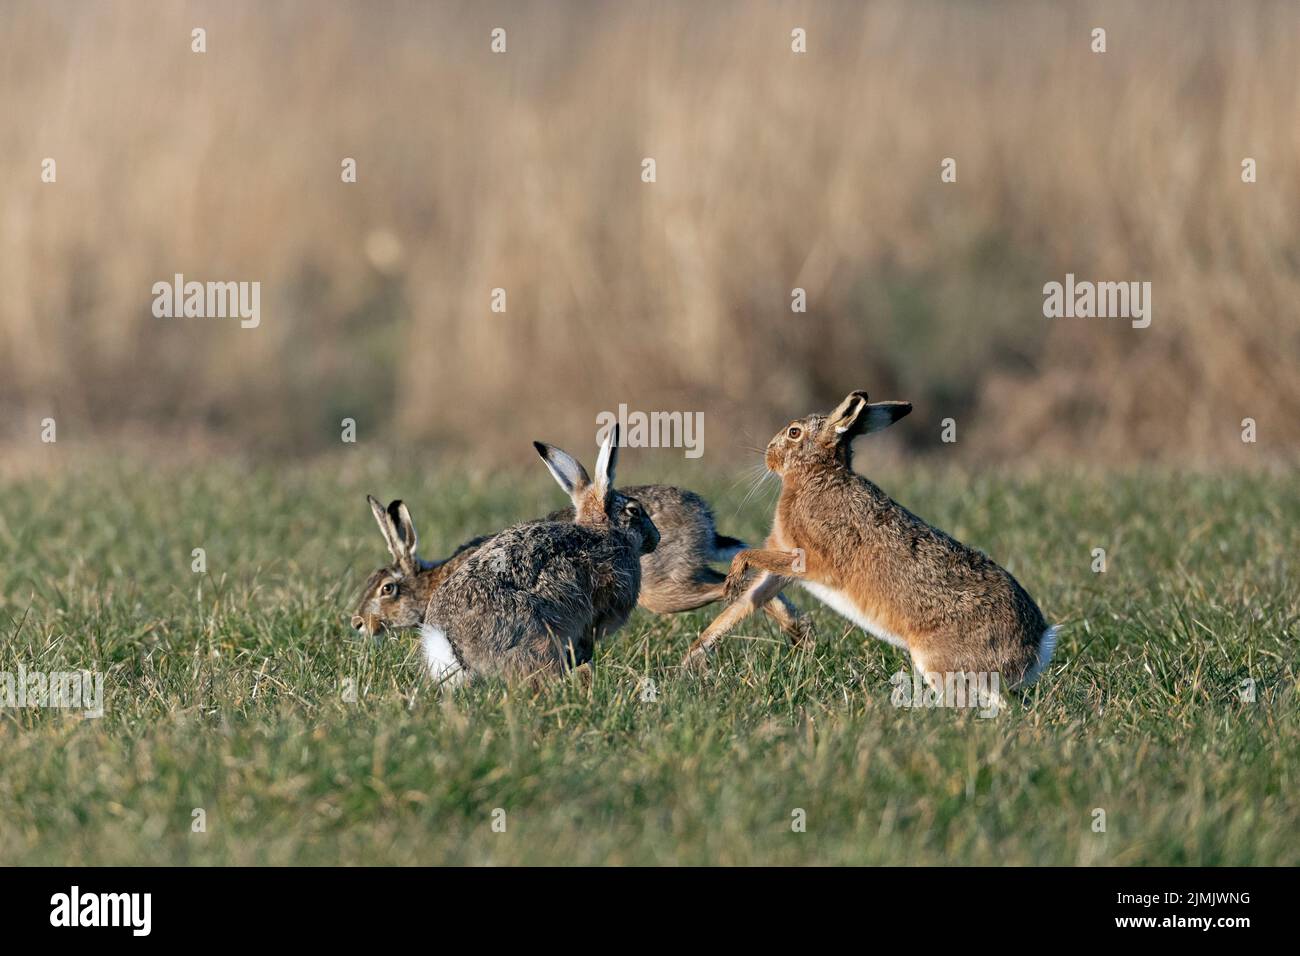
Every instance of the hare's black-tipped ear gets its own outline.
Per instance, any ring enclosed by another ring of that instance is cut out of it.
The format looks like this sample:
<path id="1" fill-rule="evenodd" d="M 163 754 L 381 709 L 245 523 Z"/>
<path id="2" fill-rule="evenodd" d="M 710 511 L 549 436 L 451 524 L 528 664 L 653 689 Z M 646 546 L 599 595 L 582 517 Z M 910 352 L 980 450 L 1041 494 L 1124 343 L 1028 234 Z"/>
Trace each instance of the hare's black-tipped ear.
<path id="1" fill-rule="evenodd" d="M 570 498 L 576 500 L 580 493 L 585 490 L 590 483 L 590 478 L 584 467 L 573 457 L 559 448 L 534 440 L 533 445 L 553 477 Z"/>
<path id="2" fill-rule="evenodd" d="M 859 420 L 865 420 L 865 425 L 861 429 L 861 434 L 868 434 L 879 431 L 893 424 L 911 412 L 912 408 L 911 403 L 898 401 L 869 403 L 864 414 Z"/>
<path id="3" fill-rule="evenodd" d="M 410 520 L 409 512 L 401 501 L 393 501 L 386 510 L 373 496 L 368 495 L 367 499 L 391 555 L 398 566 L 409 572 L 418 569 L 418 563 L 415 557 L 415 547 L 416 541 L 414 527 Z"/>
<path id="4" fill-rule="evenodd" d="M 399 562 L 408 558 L 411 564 L 416 564 L 417 538 L 416 531 L 407 506 L 400 500 L 394 500 L 388 506 L 387 513 L 394 527 L 403 550 L 403 558 L 399 558 Z"/>
<path id="5" fill-rule="evenodd" d="M 597 460 L 595 484 L 598 494 L 603 498 L 609 494 L 613 487 L 617 462 L 620 433 L 619 427 L 616 423 L 609 431 L 602 446 Z"/>
<path id="6" fill-rule="evenodd" d="M 887 427 L 911 412 L 912 404 L 905 402 L 869 402 L 866 391 L 857 390 L 850 393 L 838 407 L 828 415 L 821 439 L 827 444 L 833 445 L 860 435 L 873 433 Z"/>

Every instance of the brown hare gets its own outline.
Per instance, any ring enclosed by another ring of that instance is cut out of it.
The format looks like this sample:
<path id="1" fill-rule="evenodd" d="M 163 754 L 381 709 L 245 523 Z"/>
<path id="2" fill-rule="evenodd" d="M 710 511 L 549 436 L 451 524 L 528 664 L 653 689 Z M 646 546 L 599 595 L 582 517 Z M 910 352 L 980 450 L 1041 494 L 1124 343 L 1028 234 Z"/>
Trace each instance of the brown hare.
<path id="1" fill-rule="evenodd" d="M 696 662 L 723 634 L 794 580 L 832 609 L 876 637 L 909 651 L 915 667 L 933 684 L 935 675 L 997 673 L 1007 687 L 1023 687 L 1033 682 L 1050 661 L 1056 642 L 1056 628 L 1049 628 L 1036 604 L 1012 576 L 985 555 L 958 542 L 890 499 L 880 488 L 852 470 L 852 439 L 888 427 L 912 410 L 908 402 L 869 403 L 865 391 L 853 391 L 830 415 L 812 415 L 789 423 L 766 446 L 766 466 L 783 482 L 773 525 L 764 549 L 743 549 L 733 559 L 726 587 L 736 600 L 714 620 L 688 652 L 683 664 Z M 750 568 L 760 571 L 750 584 L 743 583 Z"/>
<path id="2" fill-rule="evenodd" d="M 469 554 L 487 540 L 487 536 L 475 538 L 463 544 L 448 558 L 435 562 L 422 561 L 417 554 L 417 534 L 407 506 L 400 500 L 392 501 L 386 510 L 372 495 L 366 497 L 393 559 L 392 563 L 372 573 L 363 586 L 357 607 L 351 619 L 352 628 L 372 638 L 384 633 L 417 627 L 422 623 L 425 610 L 432 593 Z"/>
<path id="3" fill-rule="evenodd" d="M 506 528 L 476 548 L 432 592 L 421 629 L 426 664 L 435 682 L 455 684 L 483 676 L 538 680 L 590 662 L 595 642 L 621 628 L 637 603 L 641 580 L 641 555 L 653 552 L 659 541 L 658 531 L 639 502 L 614 490 L 618 432 L 613 428 L 601 449 L 594 481 L 576 459 L 554 448 L 546 463 L 574 503 L 574 522 L 530 522 Z"/>
<path id="4" fill-rule="evenodd" d="M 689 490 L 663 485 L 644 485 L 620 490 L 643 505 L 660 535 L 660 546 L 642 558 L 640 605 L 655 614 L 671 614 L 692 610 L 723 599 L 725 576 L 711 565 L 716 562 L 728 562 L 746 543 L 717 533 L 712 510 L 703 498 Z M 432 593 L 457 566 L 492 536 L 480 536 L 464 543 L 444 561 L 421 561 L 416 552 L 416 532 L 405 503 L 392 501 L 386 512 L 375 498 L 366 496 L 394 561 L 369 576 L 351 620 L 353 629 L 373 637 L 419 626 Z M 794 644 L 811 633 L 810 623 L 783 594 L 763 607 Z M 539 441 L 533 445 L 562 486 L 566 484 L 556 468 L 582 469 L 566 452 Z M 572 505 L 549 514 L 543 521 L 573 522 L 577 509 Z"/>
<path id="5" fill-rule="evenodd" d="M 634 498 L 645 507 L 661 536 L 659 548 L 642 558 L 641 606 L 656 614 L 672 614 L 693 610 L 724 598 L 725 576 L 711 565 L 717 562 L 728 562 L 746 546 L 744 542 L 718 533 L 712 509 L 701 496 L 688 490 L 666 485 L 652 485 L 625 487 L 621 492 Z M 785 596 L 779 594 L 762 607 L 794 644 L 810 635 L 809 623 Z M 573 521 L 575 508 L 569 507 L 550 513 L 547 521 Z M 534 442 L 535 448 L 550 468 L 550 457 L 555 449 L 540 442 Z"/>

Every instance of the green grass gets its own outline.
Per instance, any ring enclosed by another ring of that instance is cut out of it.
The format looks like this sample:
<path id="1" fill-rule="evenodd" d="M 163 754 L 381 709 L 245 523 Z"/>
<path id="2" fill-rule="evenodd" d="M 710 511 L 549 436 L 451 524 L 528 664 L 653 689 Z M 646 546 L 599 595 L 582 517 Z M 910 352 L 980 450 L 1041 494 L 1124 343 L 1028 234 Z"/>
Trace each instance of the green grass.
<path id="1" fill-rule="evenodd" d="M 81 467 L 0 487 L 0 671 L 94 668 L 105 672 L 106 716 L 91 721 L 55 709 L 0 709 L 0 859 L 7 863 L 366 864 L 382 863 L 1300 864 L 1300 736 L 1295 697 L 1300 496 L 1293 476 L 1047 475 L 1034 479 L 898 468 L 877 477 L 904 504 L 1007 565 L 1064 631 L 1055 663 L 1032 693 L 993 720 L 962 711 L 891 707 L 889 679 L 906 658 L 818 608 L 816 647 L 793 651 L 760 616 L 725 641 L 707 676 L 680 675 L 674 666 L 711 611 L 663 619 L 641 612 L 598 653 L 591 692 L 570 680 L 537 697 L 491 684 L 438 698 L 422 679 L 413 638 L 372 645 L 352 639 L 342 624 L 360 582 L 384 554 L 362 494 L 406 497 L 427 552 L 556 506 L 558 493 L 541 470 L 516 476 L 431 475 L 411 463 L 360 466 L 343 457 L 308 466 Z M 676 476 L 714 498 L 723 531 L 761 539 L 772 498 L 735 510 L 741 496 L 727 481 L 697 480 Z M 1092 547 L 1107 549 L 1108 572 L 1092 573 Z M 207 574 L 190 571 L 194 547 L 206 548 Z M 206 833 L 191 832 L 192 809 L 206 811 Z M 641 700 L 640 681 L 653 679 L 658 700 Z M 1257 701 L 1243 702 L 1239 685 L 1255 679 Z M 806 832 L 791 831 L 794 809 L 806 811 Z M 1106 811 L 1106 833 L 1093 832 L 1094 809 Z M 505 833 L 492 830 L 494 808 L 505 810 Z M 625 481 L 645 479 L 628 460 Z"/>

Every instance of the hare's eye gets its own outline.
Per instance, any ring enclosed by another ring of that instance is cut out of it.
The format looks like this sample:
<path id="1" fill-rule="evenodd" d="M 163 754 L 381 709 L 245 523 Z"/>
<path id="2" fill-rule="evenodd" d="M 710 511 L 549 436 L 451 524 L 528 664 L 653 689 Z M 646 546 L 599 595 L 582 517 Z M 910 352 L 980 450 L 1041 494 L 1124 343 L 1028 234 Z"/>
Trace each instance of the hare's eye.
<path id="1" fill-rule="evenodd" d="M 641 507 L 635 503 L 629 503 L 626 507 L 626 513 L 632 516 L 639 516 L 642 512 Z"/>
<path id="2" fill-rule="evenodd" d="M 788 437 L 793 440 L 798 440 L 802 434 L 802 429 L 798 426 L 791 426 L 787 432 Z"/>
<path id="3" fill-rule="evenodd" d="M 396 585 L 392 582 L 386 582 L 381 589 L 381 594 L 388 595 L 395 593 L 396 589 Z"/>

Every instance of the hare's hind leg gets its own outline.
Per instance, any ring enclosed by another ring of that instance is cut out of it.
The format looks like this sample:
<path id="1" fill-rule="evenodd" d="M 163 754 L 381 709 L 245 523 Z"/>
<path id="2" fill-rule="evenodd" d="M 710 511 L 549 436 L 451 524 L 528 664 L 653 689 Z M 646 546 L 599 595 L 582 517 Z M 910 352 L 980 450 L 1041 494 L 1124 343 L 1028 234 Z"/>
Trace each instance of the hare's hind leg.
<path id="1" fill-rule="evenodd" d="M 799 612 L 792 602 L 783 594 L 777 593 L 774 598 L 763 605 L 763 611 L 776 622 L 793 646 L 800 646 L 806 642 L 810 644 L 814 636 L 810 618 Z"/>
<path id="2" fill-rule="evenodd" d="M 682 667 L 697 666 L 703 662 L 705 653 L 726 633 L 746 617 L 765 605 L 779 592 L 786 582 L 786 578 L 767 572 L 762 572 L 743 595 L 724 610 L 709 626 L 693 644 L 682 661 Z"/>
<path id="3" fill-rule="evenodd" d="M 693 580 L 688 582 L 668 581 L 654 581 L 648 585 L 644 582 L 638 603 L 655 614 L 673 614 L 693 610 L 723 599 L 725 576 L 712 568 L 705 567 L 698 570 Z"/>
<path id="4" fill-rule="evenodd" d="M 995 716 L 1008 705 L 1002 693 L 1001 675 L 995 670 L 983 670 L 962 655 L 955 655 L 933 650 L 925 651 L 913 647 L 910 652 L 914 669 L 934 692 L 937 700 L 942 706 L 977 710 L 981 717 Z"/>

